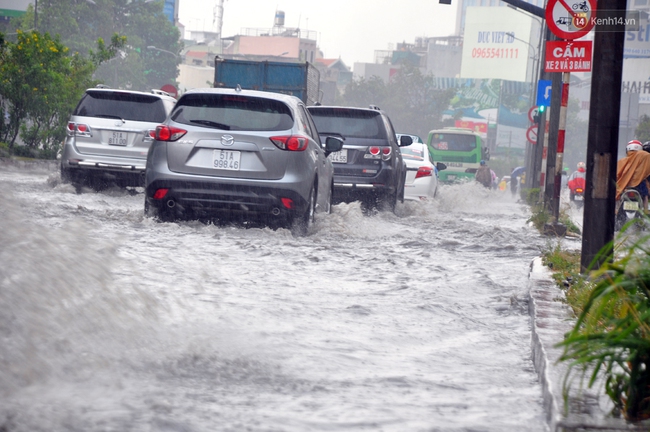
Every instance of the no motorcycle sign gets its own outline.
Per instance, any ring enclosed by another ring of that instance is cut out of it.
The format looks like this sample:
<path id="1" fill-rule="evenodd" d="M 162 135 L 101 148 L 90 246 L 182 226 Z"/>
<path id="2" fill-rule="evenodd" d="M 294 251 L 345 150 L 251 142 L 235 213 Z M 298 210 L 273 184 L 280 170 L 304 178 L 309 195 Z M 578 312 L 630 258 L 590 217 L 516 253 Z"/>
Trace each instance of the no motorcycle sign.
<path id="1" fill-rule="evenodd" d="M 595 23 L 592 17 L 595 17 L 596 5 L 596 0 L 549 0 L 546 9 L 546 21 L 549 28 L 555 35 L 563 39 L 576 39 L 584 36 L 594 27 Z"/>

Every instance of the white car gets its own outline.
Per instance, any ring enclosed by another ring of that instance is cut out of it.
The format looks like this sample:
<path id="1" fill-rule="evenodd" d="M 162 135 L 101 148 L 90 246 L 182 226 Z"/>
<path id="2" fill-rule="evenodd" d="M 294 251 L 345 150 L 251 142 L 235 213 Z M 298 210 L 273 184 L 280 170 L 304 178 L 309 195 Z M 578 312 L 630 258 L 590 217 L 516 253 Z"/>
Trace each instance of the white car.
<path id="1" fill-rule="evenodd" d="M 438 171 L 446 169 L 446 165 L 440 162 L 436 163 L 433 160 L 426 144 L 415 142 L 408 146 L 399 148 L 403 158 L 407 166 L 407 172 L 405 184 L 404 198 L 408 200 L 425 200 L 430 199 L 436 196 L 439 185 L 439 180 Z"/>

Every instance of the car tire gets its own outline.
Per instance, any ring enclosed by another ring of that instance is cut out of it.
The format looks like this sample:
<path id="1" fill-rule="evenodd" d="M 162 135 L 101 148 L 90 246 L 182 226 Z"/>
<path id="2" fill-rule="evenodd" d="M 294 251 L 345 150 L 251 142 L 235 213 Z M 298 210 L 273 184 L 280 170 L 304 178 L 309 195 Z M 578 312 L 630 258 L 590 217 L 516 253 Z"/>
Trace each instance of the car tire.
<path id="1" fill-rule="evenodd" d="M 296 234 L 300 236 L 304 236 L 308 234 L 309 230 L 314 222 L 315 217 L 316 197 L 316 187 L 312 186 L 308 200 L 308 205 L 304 213 L 298 216 L 293 222 L 293 227 L 292 231 Z"/>

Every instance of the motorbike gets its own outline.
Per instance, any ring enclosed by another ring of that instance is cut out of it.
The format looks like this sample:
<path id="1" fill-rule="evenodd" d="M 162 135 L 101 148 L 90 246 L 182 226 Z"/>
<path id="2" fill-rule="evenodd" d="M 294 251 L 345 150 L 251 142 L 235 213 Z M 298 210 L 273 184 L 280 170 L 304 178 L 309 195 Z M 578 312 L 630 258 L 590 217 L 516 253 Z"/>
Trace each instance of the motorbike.
<path id="1" fill-rule="evenodd" d="M 645 216 L 645 212 L 643 208 L 643 199 L 637 190 L 629 188 L 624 190 L 616 205 L 615 230 L 618 231 L 630 221 L 635 220 L 641 225 L 643 223 Z"/>
<path id="2" fill-rule="evenodd" d="M 571 191 L 570 194 L 570 200 L 575 203 L 576 207 L 580 208 L 583 206 L 584 202 L 584 189 L 582 188 L 575 188 L 577 189 Z"/>

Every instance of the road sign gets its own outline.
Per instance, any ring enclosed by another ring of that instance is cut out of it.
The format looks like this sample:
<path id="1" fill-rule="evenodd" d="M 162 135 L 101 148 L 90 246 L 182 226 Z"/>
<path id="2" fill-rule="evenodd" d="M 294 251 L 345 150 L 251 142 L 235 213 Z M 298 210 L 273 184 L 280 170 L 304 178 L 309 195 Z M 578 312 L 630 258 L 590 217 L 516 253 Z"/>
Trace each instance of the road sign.
<path id="1" fill-rule="evenodd" d="M 550 80 L 539 80 L 537 90 L 537 97 L 536 102 L 537 106 L 546 106 L 546 107 L 550 106 L 551 99 L 552 81 Z"/>
<path id="2" fill-rule="evenodd" d="M 528 118 L 531 123 L 535 121 L 534 117 L 538 114 L 538 107 L 536 106 L 534 106 L 530 108 L 528 112 Z"/>
<path id="3" fill-rule="evenodd" d="M 596 0 L 549 0 L 546 9 L 546 21 L 549 28 L 555 35 L 563 39 L 576 39 L 584 36 L 593 28 L 595 23 L 591 18 L 595 16 L 596 8 Z"/>
<path id="4" fill-rule="evenodd" d="M 538 125 L 533 125 L 528 128 L 526 132 L 526 137 L 528 141 L 532 144 L 536 144 L 537 140 Z"/>
<path id="5" fill-rule="evenodd" d="M 590 72 L 592 65 L 592 41 L 546 41 L 545 72 Z"/>

